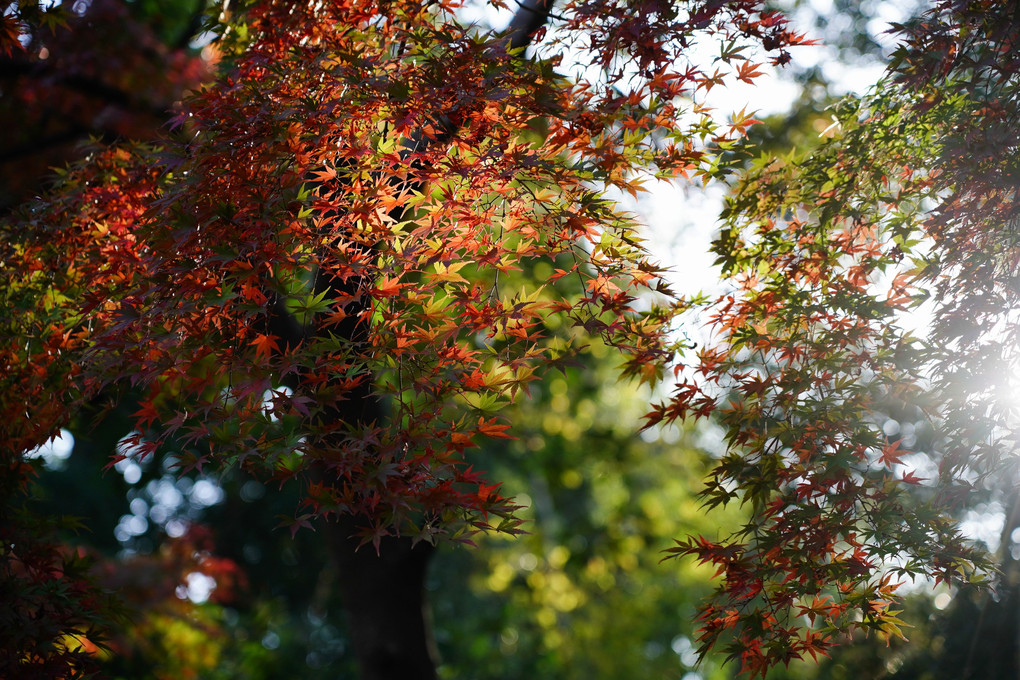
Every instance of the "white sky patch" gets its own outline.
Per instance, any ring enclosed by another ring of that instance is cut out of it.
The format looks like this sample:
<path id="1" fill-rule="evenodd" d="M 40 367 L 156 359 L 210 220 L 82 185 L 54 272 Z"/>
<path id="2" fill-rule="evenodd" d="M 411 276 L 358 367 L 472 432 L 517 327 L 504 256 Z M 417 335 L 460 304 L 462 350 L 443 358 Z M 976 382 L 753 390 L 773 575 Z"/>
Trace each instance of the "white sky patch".
<path id="1" fill-rule="evenodd" d="M 130 514 L 122 516 L 114 530 L 114 537 L 121 543 L 125 543 L 135 537 L 143 535 L 148 531 L 149 525 L 148 521 L 145 516 Z"/>
<path id="2" fill-rule="evenodd" d="M 136 462 L 130 458 L 126 458 L 115 462 L 114 467 L 123 477 L 125 482 L 130 485 L 134 485 L 140 481 L 142 474 L 142 467 Z"/>
<path id="3" fill-rule="evenodd" d="M 167 522 L 165 529 L 168 536 L 172 538 L 177 538 L 183 536 L 187 530 L 187 525 L 182 519 L 172 519 Z"/>
<path id="4" fill-rule="evenodd" d="M 670 279 L 679 294 L 683 295 L 701 291 L 708 293 L 721 292 L 720 271 L 713 264 L 715 258 L 708 251 L 720 225 L 719 217 L 726 191 L 720 184 L 711 184 L 706 188 L 692 183 L 685 185 L 658 183 L 633 206 L 627 207 L 641 216 L 643 222 L 649 226 L 650 249 L 656 259 L 670 266 L 673 272 Z M 714 108 L 716 119 L 723 123 L 734 113 L 744 110 L 760 118 L 789 112 L 800 93 L 800 86 L 784 71 L 767 64 L 760 69 L 765 73 L 750 84 L 737 81 L 712 89 L 705 98 L 705 103 Z M 828 74 L 849 93 L 865 93 L 881 76 L 885 67 L 878 65 L 856 67 L 836 62 L 825 48 L 817 46 L 804 46 L 791 49 L 794 62 L 805 66 L 820 63 L 837 70 Z M 712 56 L 710 44 L 703 48 L 705 57 Z"/>
<path id="5" fill-rule="evenodd" d="M 222 488 L 213 482 L 207 479 L 199 479 L 190 490 L 189 499 L 192 503 L 202 507 L 206 507 L 214 505 L 222 501 L 224 496 Z"/>
<path id="6" fill-rule="evenodd" d="M 135 441 L 138 435 L 137 430 L 120 439 L 116 446 L 116 454 L 124 457 L 114 464 L 114 468 L 123 476 L 125 482 L 130 485 L 138 483 L 142 476 L 142 468 L 136 457 L 144 452 L 144 448 Z"/>
<path id="7" fill-rule="evenodd" d="M 284 403 L 288 397 L 293 396 L 293 389 L 286 386 L 282 386 L 274 389 L 266 389 L 263 393 L 262 397 L 263 413 L 272 421 L 276 422 L 279 418 L 276 405 L 277 402 Z"/>
<path id="8" fill-rule="evenodd" d="M 999 502 L 994 501 L 987 504 L 982 504 L 966 512 L 960 524 L 960 531 L 970 539 L 982 542 L 993 552 L 997 551 L 1000 545 L 1005 521 L 1005 510 Z"/>
<path id="9" fill-rule="evenodd" d="M 61 429 L 58 434 L 45 443 L 26 453 L 24 458 L 29 459 L 41 458 L 45 467 L 50 470 L 60 470 L 73 451 L 75 441 L 71 432 L 65 429 Z"/>
<path id="10" fill-rule="evenodd" d="M 214 578 L 200 572 L 192 572 L 187 575 L 185 584 L 177 587 L 175 593 L 179 599 L 187 599 L 196 604 L 201 604 L 207 601 L 212 593 L 216 586 L 216 582 Z"/>
<path id="11" fill-rule="evenodd" d="M 476 0 L 469 0 L 457 12 L 457 20 L 468 26 L 474 25 L 483 30 L 502 30 L 508 27 L 513 17 L 513 10 L 509 9 L 502 10 L 495 7 L 488 2 Z"/>

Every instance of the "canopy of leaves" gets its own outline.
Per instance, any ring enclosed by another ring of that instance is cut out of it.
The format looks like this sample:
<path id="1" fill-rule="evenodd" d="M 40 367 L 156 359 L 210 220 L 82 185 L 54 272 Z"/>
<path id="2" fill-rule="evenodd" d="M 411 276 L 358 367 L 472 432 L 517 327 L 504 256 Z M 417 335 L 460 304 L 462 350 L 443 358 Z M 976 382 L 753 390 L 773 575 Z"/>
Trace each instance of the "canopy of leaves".
<path id="1" fill-rule="evenodd" d="M 454 2 L 254 2 L 216 22 L 219 74 L 183 99 L 167 137 L 117 145 L 95 144 L 83 160 L 63 171 L 50 192 L 7 215 L 0 229 L 0 288 L 8 314 L 0 323 L 0 428 L 14 472 L 11 487 L 25 488 L 21 456 L 50 436 L 90 399 L 115 405 L 140 392 L 133 440 L 121 443 L 121 455 L 173 450 L 184 471 L 230 467 L 280 482 L 300 476 L 304 492 L 293 530 L 318 517 L 358 516 L 366 543 L 400 532 L 430 541 L 441 535 L 463 538 L 471 526 L 516 531 L 515 506 L 473 468 L 469 450 L 481 439 L 506 437 L 507 423 L 494 414 L 548 368 L 563 366 L 586 342 L 603 342 L 624 356 L 624 374 L 653 381 L 671 355 L 668 307 L 650 306 L 650 293 L 668 294 L 634 232 L 634 223 L 604 195 L 610 189 L 638 193 L 642 176 L 707 178 L 721 171 L 717 152 L 731 147 L 751 122 L 747 117 L 720 126 L 698 102 L 701 94 L 731 76 L 750 79 L 756 70 L 747 54 L 768 54 L 779 64 L 799 38 L 758 2 L 668 3 L 565 2 L 533 61 L 501 35 L 482 34 L 457 22 Z M 74 20 L 66 11 L 26 1 L 11 5 L 3 17 L 0 51 L 41 71 L 58 41 L 47 34 Z M 722 46 L 710 73 L 689 52 L 695 40 L 709 38 Z M 541 284 L 527 288 L 515 273 L 543 262 L 551 271 Z M 572 48 L 569 72 L 557 69 Z"/>
<path id="2" fill-rule="evenodd" d="M 775 662 L 824 652 L 838 631 L 860 626 L 886 636 L 902 635 L 893 605 L 897 585 L 906 578 L 926 576 L 943 583 L 978 577 L 991 566 L 960 534 L 951 518 L 965 500 L 990 480 L 1015 479 L 1017 327 L 1015 205 L 1018 23 L 1013 5 L 991 2 L 943 2 L 913 25 L 897 27 L 905 41 L 894 55 L 889 74 L 867 98 L 838 106 L 839 132 L 807 157 L 763 157 L 748 171 L 726 211 L 727 224 L 713 247 L 734 288 L 711 311 L 722 345 L 705 349 L 694 368 L 705 380 L 682 384 L 675 399 L 652 413 L 653 420 L 715 411 L 727 428 L 728 452 L 713 472 L 704 498 L 710 507 L 739 499 L 751 508 L 752 519 L 726 541 L 691 539 L 674 548 L 717 566 L 724 577 L 715 598 L 702 612 L 704 649 L 726 638 L 725 650 L 751 673 L 762 673 Z M 923 450 L 884 429 L 892 414 L 907 411 L 936 431 Z M 929 335 L 921 340 L 912 333 L 919 309 L 933 316 Z"/>
<path id="3" fill-rule="evenodd" d="M 519 509 L 478 466 L 477 444 L 510 436 L 504 409 L 551 368 L 565 368 L 590 342 L 619 351 L 624 374 L 655 382 L 674 356 L 671 323 L 681 310 L 636 236 L 634 222 L 606 196 L 609 191 L 640 192 L 643 178 L 720 177 L 752 119 L 740 116 L 721 126 L 699 102 L 704 92 L 732 77 L 751 80 L 763 52 L 780 64 L 800 38 L 757 2 L 631 3 L 575 0 L 556 7 L 557 21 L 526 60 L 513 34 L 484 34 L 457 21 L 455 2 L 266 2 L 225 14 L 215 23 L 218 74 L 208 79 L 186 55 L 154 48 L 153 71 L 173 65 L 173 81 L 150 100 L 126 96 L 134 87 L 50 56 L 77 21 L 65 11 L 25 1 L 10 5 L 0 22 L 0 50 L 14 66 L 68 97 L 56 118 L 85 117 L 61 129 L 39 122 L 56 147 L 107 120 L 111 95 L 122 115 L 106 137 L 130 137 L 137 117 L 171 106 L 189 86 L 168 135 L 119 145 L 96 142 L 83 160 L 62 171 L 52 191 L 9 214 L 0 228 L 0 288 L 8 314 L 0 322 L 0 435 L 7 444 L 0 490 L 20 498 L 32 473 L 22 458 L 93 399 L 121 405 L 140 393 L 124 455 L 172 450 L 184 471 L 226 468 L 268 482 L 300 481 L 294 530 L 322 517 L 357 516 L 365 544 L 396 534 L 466 540 L 475 528 L 518 532 Z M 838 134 L 805 157 L 760 158 L 743 174 L 714 247 L 733 289 L 709 310 L 721 343 L 704 348 L 671 395 L 647 416 L 649 427 L 713 413 L 725 428 L 728 448 L 711 473 L 704 498 L 710 509 L 739 499 L 751 518 L 728 539 L 682 539 L 670 552 L 713 564 L 724 578 L 702 615 L 702 651 L 718 643 L 750 673 L 826 651 L 839 630 L 862 628 L 897 637 L 896 587 L 903 578 L 978 579 L 990 565 L 958 531 L 953 515 L 973 492 L 1014 476 L 1015 389 L 1018 339 L 1016 211 L 1017 10 L 1007 3 L 941 1 L 903 34 L 888 76 L 869 97 L 837 107 Z M 87 655 L 99 603 L 76 554 L 66 556 L 44 536 L 54 528 L 11 505 L 3 517 L 2 587 L 17 594 L 0 614 L 24 635 L 2 661 L 19 672 L 74 675 Z M 527 583 L 554 621 L 585 595 L 556 577 L 571 555 L 545 550 L 542 571 Z M 179 571 L 220 568 L 196 535 L 163 556 Z M 921 447 L 885 427 L 902 413 L 933 431 Z M 710 38 L 720 44 L 713 72 L 692 57 L 693 45 Z M 37 87 L 27 87 L 2 100 L 39 106 Z M 919 308 L 934 318 L 928 335 L 908 330 Z M 175 622 L 155 611 L 147 624 L 170 630 Z"/>
<path id="4" fill-rule="evenodd" d="M 506 427 L 485 414 L 527 384 L 536 369 L 569 355 L 581 329 L 617 347 L 628 357 L 625 372 L 652 378 L 664 354 L 664 313 L 635 309 L 636 295 L 657 284 L 657 271 L 635 241 L 632 222 L 598 194 L 597 186 L 636 190 L 631 180 L 640 169 L 666 176 L 708 171 L 699 135 L 714 146 L 728 145 L 744 124 L 718 131 L 702 113 L 691 126 L 676 100 L 721 77 L 692 68 L 684 53 L 694 31 L 713 31 L 733 40 L 726 58 L 738 61 L 741 35 L 776 50 L 790 40 L 777 17 L 755 14 L 754 2 L 681 13 L 656 6 L 637 13 L 591 4 L 567 5 L 559 45 L 585 39 L 594 77 L 570 81 L 555 73 L 553 60 L 525 61 L 507 53 L 499 37 L 477 36 L 453 20 L 450 6 L 345 3 L 307 7 L 267 3 L 254 5 L 227 27 L 224 45 L 235 65 L 220 81 L 192 96 L 177 121 L 177 137 L 159 147 L 98 149 L 65 177 L 48 203 L 28 209 L 9 229 L 4 289 L 17 310 L 9 336 L 32 339 L 7 348 L 6 366 L 31 367 L 35 377 L 11 372 L 8 380 L 30 404 L 10 404 L 11 440 L 23 447 L 51 431 L 64 409 L 47 420 L 32 399 L 62 404 L 80 398 L 59 387 L 48 366 L 58 355 L 87 395 L 123 383 L 146 387 L 136 421 L 148 447 L 172 438 L 197 468 L 216 458 L 286 477 L 315 460 L 341 481 L 326 498 L 311 499 L 311 512 L 364 513 L 379 533 L 404 524 L 446 526 L 457 508 L 509 514 L 499 496 L 471 473 L 462 454 L 476 436 L 500 435 Z M 387 423 L 337 419 L 338 407 L 367 385 L 391 397 Z M 535 291 L 507 287 L 506 274 L 536 259 L 556 265 L 547 285 Z M 580 277 L 586 293 L 571 300 L 556 289 L 563 277 Z M 558 334 L 544 330 L 549 316 L 563 317 Z M 540 119 L 549 129 L 537 139 L 529 126 Z"/>

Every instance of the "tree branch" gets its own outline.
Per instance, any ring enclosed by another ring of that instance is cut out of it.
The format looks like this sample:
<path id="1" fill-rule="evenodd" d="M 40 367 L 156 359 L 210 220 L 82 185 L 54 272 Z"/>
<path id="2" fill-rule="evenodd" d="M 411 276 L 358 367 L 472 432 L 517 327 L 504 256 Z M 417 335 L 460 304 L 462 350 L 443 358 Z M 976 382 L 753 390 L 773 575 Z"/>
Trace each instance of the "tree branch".
<path id="1" fill-rule="evenodd" d="M 509 49 L 521 49 L 529 46 L 537 32 L 546 25 L 550 17 L 550 12 L 555 0 L 523 0 L 518 3 L 519 8 L 509 26 Z"/>

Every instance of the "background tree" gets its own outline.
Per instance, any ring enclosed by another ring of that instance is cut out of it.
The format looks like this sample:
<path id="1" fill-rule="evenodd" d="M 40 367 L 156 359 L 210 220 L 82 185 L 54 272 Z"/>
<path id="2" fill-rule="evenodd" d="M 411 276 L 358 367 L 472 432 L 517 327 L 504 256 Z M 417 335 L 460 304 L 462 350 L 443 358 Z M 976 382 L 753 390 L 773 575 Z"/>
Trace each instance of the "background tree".
<path id="1" fill-rule="evenodd" d="M 1013 205 L 1011 135 L 1015 95 L 1013 51 L 1016 24 L 1012 6 L 971 2 L 937 4 L 920 22 L 901 28 L 906 42 L 895 54 L 890 74 L 867 99 L 838 107 L 839 135 L 805 158 L 763 158 L 747 175 L 727 211 L 728 223 L 714 249 L 738 288 L 718 305 L 714 320 L 725 339 L 723 347 L 702 352 L 700 369 L 715 387 L 693 387 L 657 415 L 720 409 L 728 427 L 729 453 L 716 469 L 706 497 L 715 505 L 740 496 L 753 507 L 753 518 L 727 542 L 690 541 L 676 549 L 719 565 L 726 575 L 717 599 L 705 611 L 705 645 L 734 634 L 727 650 L 755 672 L 779 658 L 815 652 L 828 646 L 848 611 L 857 610 L 863 626 L 894 637 L 901 632 L 891 607 L 896 581 L 925 573 L 947 583 L 983 564 L 971 544 L 961 539 L 949 518 L 971 501 L 1001 496 L 1000 481 L 1015 480 L 1013 375 L 1015 340 L 1011 230 Z M 935 434 L 925 449 L 897 433 L 897 413 L 929 425 Z M 924 304 L 935 319 L 925 341 L 913 336 L 908 312 Z M 974 670 L 972 654 L 956 668 Z"/>
<path id="2" fill-rule="evenodd" d="M 6 132 L 0 151 L 2 182 L 0 209 L 6 211 L 31 196 L 51 167 L 60 166 L 80 155 L 76 147 L 91 137 L 110 143 L 127 139 L 147 141 L 157 138 L 170 112 L 186 91 L 211 77 L 210 53 L 189 47 L 199 32 L 206 3 L 182 2 L 165 3 L 156 8 L 152 3 L 97 0 L 87 3 L 56 3 L 44 8 L 33 3 L 15 3 L 5 13 L 5 26 L 11 26 L 8 47 L 0 56 L 0 84 L 4 89 L 0 104 L 0 120 Z"/>

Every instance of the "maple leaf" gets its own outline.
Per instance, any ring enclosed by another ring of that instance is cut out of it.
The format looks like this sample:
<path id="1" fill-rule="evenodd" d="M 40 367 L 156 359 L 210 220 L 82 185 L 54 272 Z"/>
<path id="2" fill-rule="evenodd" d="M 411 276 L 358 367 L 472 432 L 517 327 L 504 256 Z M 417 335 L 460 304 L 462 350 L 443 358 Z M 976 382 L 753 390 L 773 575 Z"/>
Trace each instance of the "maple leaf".
<path id="1" fill-rule="evenodd" d="M 250 344 L 256 347 L 256 356 L 265 361 L 270 359 L 276 353 L 280 350 L 277 336 L 264 334 L 260 333 L 252 340 Z"/>
<path id="2" fill-rule="evenodd" d="M 5 14 L 0 17 L 0 50 L 5 56 L 10 57 L 16 52 L 24 52 L 24 47 L 20 40 L 21 32 L 21 28 L 19 20 L 17 16 L 13 14 Z"/>
<path id="3" fill-rule="evenodd" d="M 900 445 L 902 440 L 896 440 L 885 445 L 882 450 L 879 460 L 881 464 L 889 469 L 893 469 L 897 465 L 902 464 L 902 455 L 905 455 L 900 450 Z"/>

